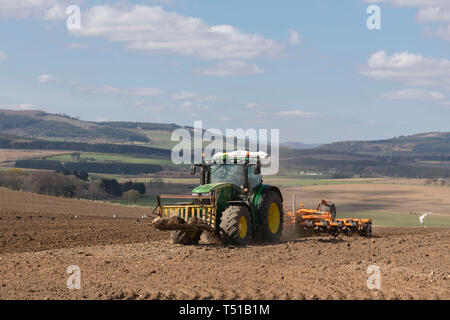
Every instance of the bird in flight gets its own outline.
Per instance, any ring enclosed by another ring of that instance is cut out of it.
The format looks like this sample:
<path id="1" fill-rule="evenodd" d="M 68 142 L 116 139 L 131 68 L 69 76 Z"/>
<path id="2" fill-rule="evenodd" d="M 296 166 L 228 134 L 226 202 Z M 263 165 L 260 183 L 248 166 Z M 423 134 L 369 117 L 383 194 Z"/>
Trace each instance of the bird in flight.
<path id="1" fill-rule="evenodd" d="M 424 219 L 426 216 L 431 214 L 433 212 L 428 212 L 426 213 L 425 213 L 419 217 L 420 223 L 423 224 Z"/>

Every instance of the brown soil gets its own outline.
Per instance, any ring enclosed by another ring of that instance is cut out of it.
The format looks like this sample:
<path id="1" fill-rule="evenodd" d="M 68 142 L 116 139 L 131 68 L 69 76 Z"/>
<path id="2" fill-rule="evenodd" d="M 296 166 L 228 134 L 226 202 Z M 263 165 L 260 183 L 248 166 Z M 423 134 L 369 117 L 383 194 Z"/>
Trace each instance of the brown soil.
<path id="1" fill-rule="evenodd" d="M 276 244 L 255 244 L 244 247 L 213 245 L 186 246 L 170 244 L 168 232 L 157 231 L 150 225 L 150 219 L 140 219 L 144 215 L 150 216 L 151 210 L 34 195 L 0 189 L 0 299 L 297 299 L 450 299 L 449 273 L 450 261 L 448 257 L 450 238 L 450 229 L 400 228 L 374 228 L 374 238 L 344 237 L 333 238 L 329 236 L 297 238 L 286 232 L 284 240 Z M 378 265 L 381 270 L 381 290 L 369 290 L 366 286 L 368 265 Z M 67 290 L 66 282 L 70 275 L 65 272 L 71 264 L 81 268 L 81 290 Z"/>
<path id="2" fill-rule="evenodd" d="M 26 150 L 6 149 L 0 149 L 0 162 L 11 162 L 19 160 L 48 156 L 62 154 L 66 154 L 70 152 L 66 151 L 62 151 L 44 150 Z"/>

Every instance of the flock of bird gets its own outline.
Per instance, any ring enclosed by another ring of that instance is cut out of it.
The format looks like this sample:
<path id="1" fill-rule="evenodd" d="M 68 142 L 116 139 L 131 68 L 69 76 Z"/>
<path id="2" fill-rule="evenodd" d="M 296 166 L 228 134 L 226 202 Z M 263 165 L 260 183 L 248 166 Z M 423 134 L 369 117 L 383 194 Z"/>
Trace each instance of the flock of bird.
<path id="1" fill-rule="evenodd" d="M 432 212 L 430 211 L 425 213 L 419 217 L 420 224 L 423 224 L 424 220 L 426 216 L 431 215 Z M 118 216 L 114 214 L 112 217 L 115 219 L 118 219 Z M 147 215 L 145 215 L 141 216 L 142 219 L 146 219 L 147 217 Z M 78 216 L 74 216 L 74 219 L 78 219 Z"/>

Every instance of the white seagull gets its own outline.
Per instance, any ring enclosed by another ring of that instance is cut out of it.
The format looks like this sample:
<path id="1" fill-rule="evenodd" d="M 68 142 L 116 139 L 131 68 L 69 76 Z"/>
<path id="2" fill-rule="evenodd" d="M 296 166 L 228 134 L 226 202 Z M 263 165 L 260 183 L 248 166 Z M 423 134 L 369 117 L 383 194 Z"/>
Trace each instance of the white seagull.
<path id="1" fill-rule="evenodd" d="M 431 214 L 433 212 L 429 211 L 431 212 L 427 212 L 420 216 L 419 219 L 421 224 L 423 224 L 424 219 L 426 216 Z"/>

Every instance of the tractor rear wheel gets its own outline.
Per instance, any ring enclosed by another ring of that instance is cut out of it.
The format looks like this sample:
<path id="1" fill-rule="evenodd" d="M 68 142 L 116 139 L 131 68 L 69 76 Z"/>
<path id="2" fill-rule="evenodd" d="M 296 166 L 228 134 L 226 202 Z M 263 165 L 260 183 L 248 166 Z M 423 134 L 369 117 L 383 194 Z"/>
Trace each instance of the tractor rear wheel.
<path id="1" fill-rule="evenodd" d="M 284 215 L 283 211 L 282 200 L 280 196 L 277 192 L 269 191 L 263 194 L 263 200 L 260 211 L 261 223 L 261 227 L 263 234 L 265 240 L 269 242 L 274 242 L 278 241 L 281 236 L 282 231 L 283 227 L 283 221 Z"/>
<path id="2" fill-rule="evenodd" d="M 220 226 L 220 232 L 224 243 L 241 245 L 245 245 L 249 243 L 251 239 L 252 235 L 252 221 L 250 212 L 247 207 L 241 206 L 229 206 L 222 214 Z"/>
<path id="3" fill-rule="evenodd" d="M 171 234 L 171 238 L 172 244 L 193 245 L 197 245 L 199 242 L 201 235 L 202 232 L 195 231 L 189 232 L 177 230 L 178 231 L 172 231 Z"/>

